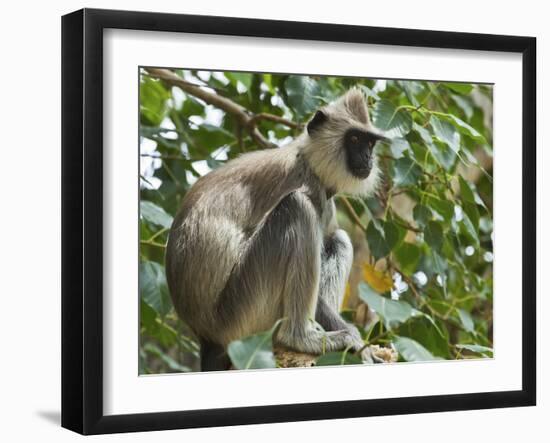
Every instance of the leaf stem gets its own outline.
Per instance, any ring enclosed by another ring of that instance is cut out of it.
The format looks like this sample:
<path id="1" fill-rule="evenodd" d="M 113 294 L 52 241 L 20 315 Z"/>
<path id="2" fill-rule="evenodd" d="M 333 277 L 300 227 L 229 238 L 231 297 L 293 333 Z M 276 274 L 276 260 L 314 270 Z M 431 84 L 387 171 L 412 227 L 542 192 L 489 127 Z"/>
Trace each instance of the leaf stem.
<path id="1" fill-rule="evenodd" d="M 166 248 L 166 245 L 152 241 L 146 240 L 140 240 L 140 244 L 152 246 L 162 248 Z"/>

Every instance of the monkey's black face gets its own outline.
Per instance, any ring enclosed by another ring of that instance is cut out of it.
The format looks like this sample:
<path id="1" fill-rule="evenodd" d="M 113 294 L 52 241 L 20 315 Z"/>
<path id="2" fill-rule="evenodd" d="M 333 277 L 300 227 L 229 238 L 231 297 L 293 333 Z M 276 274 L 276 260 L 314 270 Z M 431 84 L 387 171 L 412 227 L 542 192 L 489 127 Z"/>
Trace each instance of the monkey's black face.
<path id="1" fill-rule="evenodd" d="M 354 128 L 346 131 L 344 138 L 344 148 L 346 152 L 348 168 L 352 175 L 360 179 L 366 179 L 370 174 L 373 164 L 373 152 L 375 143 L 383 137 L 381 137 L 373 133 Z"/>

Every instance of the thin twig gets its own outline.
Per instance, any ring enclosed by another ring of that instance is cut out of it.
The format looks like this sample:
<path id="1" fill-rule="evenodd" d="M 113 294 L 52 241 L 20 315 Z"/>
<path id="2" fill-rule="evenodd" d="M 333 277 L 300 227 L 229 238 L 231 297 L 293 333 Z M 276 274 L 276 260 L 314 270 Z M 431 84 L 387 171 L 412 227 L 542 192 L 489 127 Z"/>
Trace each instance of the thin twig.
<path id="1" fill-rule="evenodd" d="M 422 230 L 414 227 L 407 223 L 401 221 L 394 218 L 393 221 L 396 224 L 402 227 L 403 228 L 413 232 L 419 233 L 423 232 Z"/>
<path id="2" fill-rule="evenodd" d="M 140 240 L 140 244 L 152 246 L 162 248 L 166 248 L 166 245 L 152 241 L 144 240 Z"/>
<path id="3" fill-rule="evenodd" d="M 184 157 L 180 155 L 159 154 L 151 153 L 141 153 L 140 156 L 143 157 L 147 157 L 155 159 L 179 160 L 183 161 L 187 161 L 188 160 Z"/>
<path id="4" fill-rule="evenodd" d="M 390 194 L 392 198 L 407 192 L 411 192 L 411 190 L 407 188 L 403 188 L 397 191 L 391 192 Z"/>
<path id="5" fill-rule="evenodd" d="M 148 239 L 145 241 L 149 242 L 153 242 L 154 239 L 163 234 L 169 230 L 169 228 L 163 228 L 157 232 Z"/>
<path id="6" fill-rule="evenodd" d="M 252 139 L 263 148 L 275 148 L 276 146 L 264 137 L 257 128 L 254 122 L 251 123 L 255 116 L 251 115 L 248 110 L 230 99 L 208 91 L 201 87 L 186 81 L 170 70 L 155 68 L 145 68 L 149 75 L 165 82 L 171 85 L 179 87 L 185 92 L 203 100 L 203 101 L 220 109 L 234 116 L 240 125 L 248 130 Z"/>
<path id="7" fill-rule="evenodd" d="M 364 231 L 366 231 L 366 227 L 362 222 L 360 218 L 353 207 L 346 196 L 339 196 L 339 198 L 343 203 L 348 213 L 357 225 L 361 227 Z"/>
<path id="8" fill-rule="evenodd" d="M 194 83 L 189 81 L 182 78 L 181 81 L 186 83 L 191 86 L 202 87 L 211 89 L 215 91 L 220 94 L 224 93 L 225 92 L 223 89 L 216 87 L 210 85 L 201 81 L 201 83 Z M 144 75 L 150 78 L 158 78 L 152 75 L 146 74 L 145 74 L 141 74 Z"/>

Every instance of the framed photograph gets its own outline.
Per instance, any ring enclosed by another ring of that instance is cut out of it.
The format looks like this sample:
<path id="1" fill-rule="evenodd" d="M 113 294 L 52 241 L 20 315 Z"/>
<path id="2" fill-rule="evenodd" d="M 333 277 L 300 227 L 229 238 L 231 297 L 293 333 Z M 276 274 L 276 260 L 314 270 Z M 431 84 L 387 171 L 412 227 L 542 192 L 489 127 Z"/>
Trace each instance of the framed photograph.
<path id="1" fill-rule="evenodd" d="M 536 255 L 535 38 L 217 17 L 84 9 L 62 17 L 62 426 L 83 434 L 92 434 L 536 405 Z"/>

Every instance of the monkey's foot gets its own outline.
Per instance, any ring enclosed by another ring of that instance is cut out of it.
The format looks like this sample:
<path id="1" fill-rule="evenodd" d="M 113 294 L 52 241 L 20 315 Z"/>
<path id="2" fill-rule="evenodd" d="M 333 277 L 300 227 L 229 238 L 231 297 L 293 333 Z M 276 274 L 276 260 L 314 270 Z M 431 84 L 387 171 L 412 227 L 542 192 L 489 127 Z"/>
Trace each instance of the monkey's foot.
<path id="1" fill-rule="evenodd" d="M 315 366 L 317 360 L 320 356 L 315 354 L 300 352 L 281 346 L 276 346 L 274 349 L 274 353 L 279 366 L 284 368 L 305 367 L 310 367 Z M 371 363 L 392 363 L 397 362 L 398 356 L 397 352 L 390 348 L 384 347 L 377 345 L 371 345 L 362 352 L 368 352 L 371 357 L 371 360 L 367 360 L 363 358 L 365 364 Z"/>
<path id="2" fill-rule="evenodd" d="M 370 352 L 370 354 L 374 363 L 393 363 L 397 362 L 398 358 L 398 353 L 394 349 L 387 347 L 382 347 L 378 345 L 371 345 L 367 348 Z"/>

